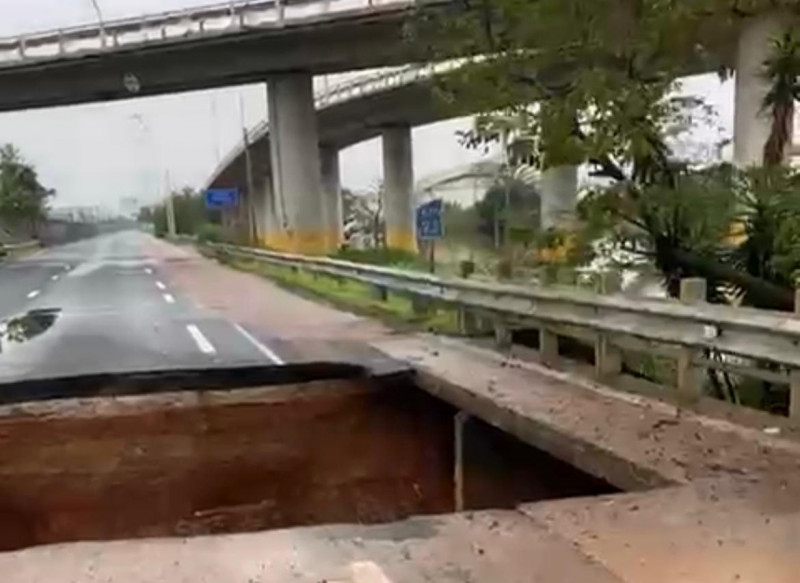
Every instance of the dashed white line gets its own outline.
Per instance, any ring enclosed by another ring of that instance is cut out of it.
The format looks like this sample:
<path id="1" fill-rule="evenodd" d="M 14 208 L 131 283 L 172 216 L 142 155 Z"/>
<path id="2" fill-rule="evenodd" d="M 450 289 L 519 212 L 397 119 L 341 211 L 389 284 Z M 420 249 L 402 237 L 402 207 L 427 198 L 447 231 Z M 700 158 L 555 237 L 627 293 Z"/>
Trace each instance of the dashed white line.
<path id="1" fill-rule="evenodd" d="M 171 304 L 175 303 L 175 297 L 170 294 L 167 293 L 163 294 L 164 299 L 166 302 Z"/>
<path id="2" fill-rule="evenodd" d="M 155 285 L 161 290 L 165 290 L 166 288 L 165 284 L 160 281 L 156 281 Z"/>
<path id="3" fill-rule="evenodd" d="M 265 356 L 276 364 L 281 365 L 285 364 L 285 361 L 272 350 L 263 344 L 239 324 L 234 324 L 234 326 L 240 334 L 241 334 Z"/>
<path id="4" fill-rule="evenodd" d="M 196 325 L 190 324 L 185 327 L 197 345 L 200 351 L 206 354 L 216 354 L 216 349 L 211 343 L 203 334 Z"/>
<path id="5" fill-rule="evenodd" d="M 153 272 L 154 271 L 150 268 L 145 268 L 145 272 L 148 274 L 152 274 Z"/>
<path id="6" fill-rule="evenodd" d="M 59 275 L 58 274 L 54 274 L 56 275 L 51 276 L 51 280 L 53 281 L 57 281 L 59 279 Z"/>
<path id="7" fill-rule="evenodd" d="M 36 297 L 40 294 L 40 290 L 33 290 L 27 294 L 27 298 L 32 299 Z"/>

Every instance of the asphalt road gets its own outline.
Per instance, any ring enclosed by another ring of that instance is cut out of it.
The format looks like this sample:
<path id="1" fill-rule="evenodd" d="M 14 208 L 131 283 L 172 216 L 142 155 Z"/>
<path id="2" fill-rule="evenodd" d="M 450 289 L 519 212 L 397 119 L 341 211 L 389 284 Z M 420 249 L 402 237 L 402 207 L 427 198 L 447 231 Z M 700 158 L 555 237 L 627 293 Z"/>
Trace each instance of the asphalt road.
<path id="1" fill-rule="evenodd" d="M 39 252 L 26 258 L 8 261 L 0 266 L 0 383 L 24 379 L 61 377 L 101 372 L 130 372 L 237 365 L 258 365 L 283 364 L 283 357 L 259 338 L 259 334 L 197 307 L 170 286 L 169 281 L 160 273 L 161 263 L 147 253 L 149 235 L 134 230 L 102 236 Z"/>

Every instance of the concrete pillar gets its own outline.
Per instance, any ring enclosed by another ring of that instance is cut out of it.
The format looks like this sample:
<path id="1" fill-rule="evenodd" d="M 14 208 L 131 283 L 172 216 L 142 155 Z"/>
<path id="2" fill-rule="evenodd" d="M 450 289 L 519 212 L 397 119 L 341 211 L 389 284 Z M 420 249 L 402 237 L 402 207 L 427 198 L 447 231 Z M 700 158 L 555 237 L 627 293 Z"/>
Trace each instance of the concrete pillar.
<path id="1" fill-rule="evenodd" d="M 574 222 L 578 187 L 577 166 L 570 165 L 547 168 L 542 174 L 539 191 L 540 195 L 540 203 L 541 225 L 542 229 L 557 227 L 570 227 Z"/>
<path id="2" fill-rule="evenodd" d="M 322 187 L 322 198 L 323 216 L 329 240 L 329 245 L 335 250 L 341 245 L 343 228 L 339 165 L 339 152 L 337 148 L 325 146 L 320 148 Z"/>
<path id="3" fill-rule="evenodd" d="M 386 230 L 387 247 L 416 252 L 417 248 L 414 225 L 414 212 L 412 150 L 411 131 L 409 126 L 396 126 L 383 129 L 383 163 L 384 179 L 383 208 Z"/>
<path id="4" fill-rule="evenodd" d="M 764 98 L 770 87 L 770 82 L 763 77 L 764 62 L 771 54 L 771 40 L 783 32 L 786 25 L 786 17 L 778 12 L 751 18 L 744 21 L 739 35 L 736 58 L 734 128 L 734 163 L 740 167 L 763 164 L 763 148 L 769 136 L 771 123 L 770 113 L 762 108 Z"/>
<path id="5" fill-rule="evenodd" d="M 321 188 L 320 160 L 311 74 L 293 73 L 268 78 L 268 108 L 270 128 L 270 142 L 273 182 L 273 190 L 283 210 L 282 229 L 268 235 L 266 242 L 268 246 L 281 250 L 305 254 L 322 254 L 332 251 L 323 215 Z"/>
<path id="6" fill-rule="evenodd" d="M 253 202 L 253 209 L 255 221 L 256 237 L 260 245 L 268 245 L 271 234 L 277 233 L 281 231 L 281 226 L 278 216 L 275 198 L 273 194 L 272 181 L 272 177 L 268 175 L 259 177 L 254 182 L 255 196 Z"/>

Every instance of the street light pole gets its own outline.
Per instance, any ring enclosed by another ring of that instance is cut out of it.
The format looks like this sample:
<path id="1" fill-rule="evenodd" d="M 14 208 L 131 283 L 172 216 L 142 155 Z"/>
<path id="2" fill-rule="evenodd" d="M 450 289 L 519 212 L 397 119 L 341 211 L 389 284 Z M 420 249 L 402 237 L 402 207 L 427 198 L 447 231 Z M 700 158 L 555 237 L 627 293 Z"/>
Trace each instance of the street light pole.
<path id="1" fill-rule="evenodd" d="M 257 244 L 257 239 L 258 235 L 256 223 L 255 208 L 255 180 L 254 182 L 252 159 L 250 149 L 249 136 L 245 125 L 244 104 L 242 96 L 240 92 L 239 97 L 240 120 L 242 129 L 246 171 L 247 191 L 247 198 L 246 215 L 247 219 L 248 233 L 251 244 Z"/>
<path id="2" fill-rule="evenodd" d="M 169 172 L 169 170 L 165 170 L 165 187 L 167 192 L 166 197 L 166 212 L 168 236 L 171 238 L 175 237 L 177 233 L 175 212 L 174 205 L 174 194 L 172 190 Z"/>
<path id="3" fill-rule="evenodd" d="M 101 34 L 101 41 L 104 48 L 106 44 L 106 36 L 103 18 L 101 9 L 97 0 L 90 0 L 93 7 L 97 16 Z"/>

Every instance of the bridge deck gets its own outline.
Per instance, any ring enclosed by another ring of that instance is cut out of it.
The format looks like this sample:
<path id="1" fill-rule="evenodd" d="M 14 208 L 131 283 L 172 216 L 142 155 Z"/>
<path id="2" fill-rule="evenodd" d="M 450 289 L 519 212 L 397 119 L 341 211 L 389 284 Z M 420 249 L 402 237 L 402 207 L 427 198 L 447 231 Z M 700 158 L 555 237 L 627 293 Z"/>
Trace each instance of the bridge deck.
<path id="1" fill-rule="evenodd" d="M 274 581 L 351 582 L 484 581 L 590 582 L 761 581 L 788 583 L 797 581 L 797 558 L 800 554 L 800 446 L 786 429 L 777 437 L 724 419 L 683 411 L 679 418 L 673 405 L 617 391 L 583 379 L 452 340 L 424 336 L 388 337 L 380 334 L 369 343 L 391 357 L 411 363 L 417 371 L 417 385 L 516 436 L 622 488 L 637 491 L 625 494 L 524 504 L 514 509 L 416 518 L 384 526 L 336 525 L 221 536 L 65 544 L 0 554 L 0 569 L 6 582 L 67 580 L 144 582 L 211 581 L 229 582 Z"/>
<path id="2" fill-rule="evenodd" d="M 772 583 L 796 583 L 797 558 L 800 548 L 797 527 L 800 522 L 800 488 L 797 480 L 755 483 L 713 481 L 640 493 L 529 504 L 515 510 L 474 512 L 433 517 L 422 517 L 385 525 L 341 525 L 299 528 L 238 535 L 69 544 L 35 548 L 0 555 L 0 569 L 9 583 L 59 580 L 166 583 L 182 581 L 214 581 L 230 583 L 261 581 L 286 581 L 376 583 L 442 581 L 642 583 L 765 581 Z"/>
<path id="3" fill-rule="evenodd" d="M 726 420 L 679 410 L 671 404 L 614 390 L 576 375 L 555 371 L 534 363 L 511 359 L 494 352 L 443 338 L 417 336 L 381 341 L 375 345 L 391 357 L 410 362 L 417 371 L 417 384 L 427 391 L 553 455 L 624 490 L 638 490 L 659 486 L 685 484 L 697 479 L 735 476 L 756 479 L 766 474 L 781 474 L 797 470 L 800 465 L 800 442 L 770 436 L 758 428 L 743 426 Z"/>

